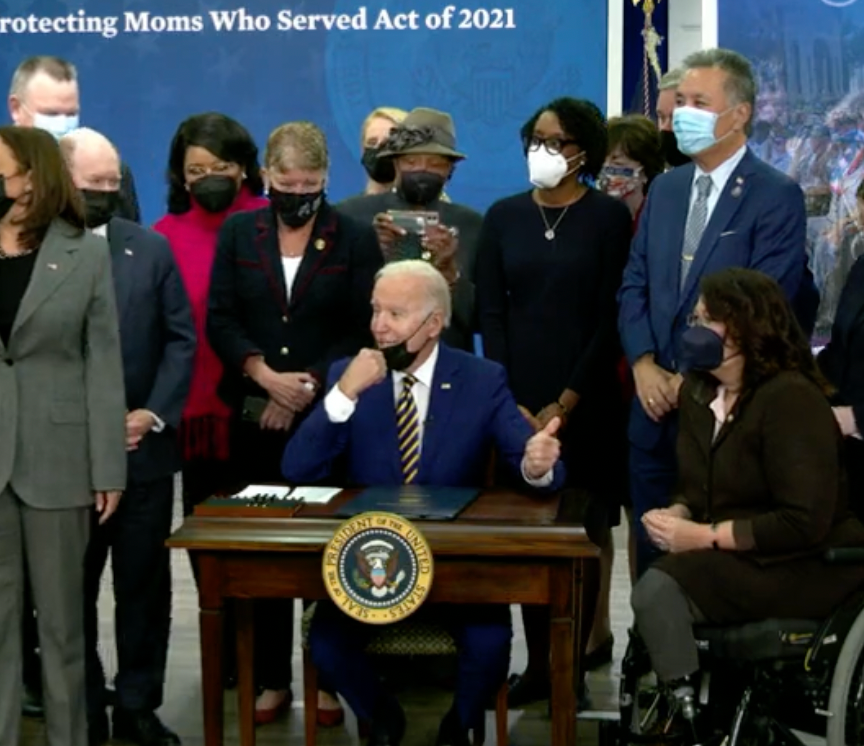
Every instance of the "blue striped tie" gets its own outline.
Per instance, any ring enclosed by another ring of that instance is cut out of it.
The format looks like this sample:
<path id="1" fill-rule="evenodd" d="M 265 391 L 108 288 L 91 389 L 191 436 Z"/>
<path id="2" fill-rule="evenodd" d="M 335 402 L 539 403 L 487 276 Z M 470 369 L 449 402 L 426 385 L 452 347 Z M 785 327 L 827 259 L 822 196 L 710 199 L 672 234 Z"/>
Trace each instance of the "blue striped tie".
<path id="1" fill-rule="evenodd" d="M 418 412 L 412 392 L 412 387 L 416 382 L 416 378 L 406 374 L 403 380 L 403 385 L 396 409 L 397 430 L 404 483 L 409 484 L 413 483 L 417 476 L 419 464 L 420 446 L 420 433 Z"/>

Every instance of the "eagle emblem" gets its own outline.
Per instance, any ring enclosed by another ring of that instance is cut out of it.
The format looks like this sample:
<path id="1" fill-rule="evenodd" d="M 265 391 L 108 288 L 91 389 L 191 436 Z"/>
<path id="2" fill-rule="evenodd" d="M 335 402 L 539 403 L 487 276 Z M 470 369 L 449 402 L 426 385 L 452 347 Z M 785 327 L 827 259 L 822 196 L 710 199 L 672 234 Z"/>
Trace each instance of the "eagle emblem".
<path id="1" fill-rule="evenodd" d="M 363 544 L 356 552 L 357 566 L 353 573 L 356 586 L 368 592 L 374 597 L 379 599 L 395 593 L 405 577 L 405 572 L 399 568 L 399 551 L 387 541 L 376 539 Z"/>

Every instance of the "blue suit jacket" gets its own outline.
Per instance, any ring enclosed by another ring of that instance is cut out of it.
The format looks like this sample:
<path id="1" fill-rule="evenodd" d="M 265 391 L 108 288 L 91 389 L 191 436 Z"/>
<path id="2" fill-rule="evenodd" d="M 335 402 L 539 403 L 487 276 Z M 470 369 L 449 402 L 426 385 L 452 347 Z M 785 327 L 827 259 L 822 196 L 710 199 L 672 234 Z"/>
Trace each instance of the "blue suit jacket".
<path id="1" fill-rule="evenodd" d="M 525 445 L 534 432 L 519 411 L 507 384 L 505 371 L 500 365 L 448 347 L 442 343 L 439 347 L 424 434 L 417 484 L 484 487 L 491 453 L 495 448 L 499 459 L 520 476 Z M 281 468 L 287 480 L 296 484 L 322 481 L 330 476 L 334 461 L 342 455 L 347 459 L 347 479 L 350 484 L 367 486 L 394 485 L 403 483 L 396 427 L 394 392 L 392 377 L 388 375 L 385 380 L 361 394 L 354 415 L 344 424 L 331 423 L 321 401 L 287 444 Z M 343 360 L 332 365 L 328 378 L 328 391 L 338 382 L 349 361 Z M 564 470 L 559 461 L 550 491 L 563 486 Z"/>
<path id="2" fill-rule="evenodd" d="M 112 268 L 120 327 L 127 410 L 149 409 L 167 424 L 162 433 L 149 432 L 143 439 L 138 449 L 129 454 L 129 481 L 142 482 L 169 476 L 179 468 L 180 456 L 177 443 L 177 431 L 188 394 L 196 345 L 196 335 L 188 299 L 167 240 L 161 235 L 122 218 L 113 218 L 109 224 L 107 233 L 112 259 Z"/>
<path id="3" fill-rule="evenodd" d="M 803 193 L 794 181 L 760 160 L 748 150 L 727 183 L 712 214 L 692 263 L 684 288 L 680 288 L 681 255 L 695 166 L 690 164 L 672 170 L 658 177 L 652 185 L 641 216 L 619 293 L 619 330 L 625 353 L 631 365 L 645 354 L 653 353 L 658 364 L 669 370 L 677 370 L 680 340 L 699 295 L 699 283 L 704 276 L 732 266 L 755 269 L 776 278 L 792 302 L 805 285 L 806 255 L 806 217 Z M 659 439 L 658 427 L 643 412 L 636 399 L 629 434 L 634 443 L 649 449 Z"/>

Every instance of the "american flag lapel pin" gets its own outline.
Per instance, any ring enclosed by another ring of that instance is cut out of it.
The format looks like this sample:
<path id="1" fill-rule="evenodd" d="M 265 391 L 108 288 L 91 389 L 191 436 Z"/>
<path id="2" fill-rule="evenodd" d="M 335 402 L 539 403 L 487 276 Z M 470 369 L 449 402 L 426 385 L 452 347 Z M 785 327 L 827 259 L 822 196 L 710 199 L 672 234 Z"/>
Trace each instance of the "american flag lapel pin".
<path id="1" fill-rule="evenodd" d="M 133 256 L 133 252 L 131 249 L 127 248 L 125 248 L 125 254 L 128 256 Z"/>
<path id="2" fill-rule="evenodd" d="M 733 188 L 731 193 L 733 197 L 738 198 L 742 193 L 742 189 L 744 182 L 743 177 L 739 176 L 735 180 L 735 185 Z"/>
<path id="3" fill-rule="evenodd" d="M 450 390 L 451 388 L 451 384 L 447 382 L 445 382 L 441 384 L 441 389 L 444 390 Z"/>
<path id="4" fill-rule="evenodd" d="M 54 263 L 49 263 L 48 262 L 47 267 L 52 270 L 56 270 L 58 269 L 58 265 Z"/>

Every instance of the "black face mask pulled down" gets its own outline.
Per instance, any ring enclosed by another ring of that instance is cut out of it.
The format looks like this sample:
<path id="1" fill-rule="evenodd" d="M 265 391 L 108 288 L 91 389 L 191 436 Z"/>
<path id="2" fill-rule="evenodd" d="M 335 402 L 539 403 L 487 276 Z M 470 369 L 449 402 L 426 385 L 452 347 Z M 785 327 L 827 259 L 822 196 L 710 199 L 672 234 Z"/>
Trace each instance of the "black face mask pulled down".
<path id="1" fill-rule="evenodd" d="M 190 191 L 196 203 L 207 212 L 217 214 L 225 211 L 233 204 L 238 192 L 238 186 L 234 177 L 218 175 L 209 175 L 190 183 Z"/>
<path id="2" fill-rule="evenodd" d="M 718 369 L 725 361 L 725 350 L 723 338 L 711 329 L 703 326 L 694 326 L 687 329 L 682 335 L 680 353 L 680 366 L 683 371 L 695 370 L 696 371 L 708 372 Z"/>
<path id="3" fill-rule="evenodd" d="M 385 347 L 377 346 L 385 360 L 388 370 L 399 372 L 403 371 L 410 367 L 415 361 L 419 354 L 419 349 L 416 351 L 411 351 L 407 349 L 407 343 L 418 333 L 431 317 L 432 314 L 428 314 L 421 322 L 414 331 L 399 343 Z"/>
<path id="4" fill-rule="evenodd" d="M 282 192 L 271 187 L 269 193 L 272 207 L 278 217 L 285 226 L 292 228 L 299 228 L 305 225 L 315 217 L 323 202 L 323 191 L 302 194 Z"/>
<path id="5" fill-rule="evenodd" d="M 7 196 L 5 189 L 5 178 L 0 174 L 0 220 L 2 220 L 9 212 L 16 201 L 14 198 Z"/>
<path id="6" fill-rule="evenodd" d="M 119 205 L 119 191 L 100 191 L 85 189 L 80 191 L 86 207 L 85 221 L 88 228 L 95 228 L 107 224 L 115 214 Z"/>
<path id="7" fill-rule="evenodd" d="M 411 205 L 418 206 L 426 206 L 437 200 L 440 196 L 444 188 L 445 178 L 439 174 L 425 171 L 402 171 L 400 179 L 399 192 L 405 201 Z"/>
<path id="8" fill-rule="evenodd" d="M 392 158 L 382 158 L 378 156 L 381 151 L 380 147 L 365 148 L 362 155 L 361 162 L 369 177 L 373 181 L 379 184 L 385 185 L 392 184 L 395 180 L 395 166 Z"/>
<path id="9" fill-rule="evenodd" d="M 662 149 L 665 161 L 670 166 L 674 168 L 691 162 L 691 158 L 684 154 L 678 149 L 677 140 L 674 132 L 665 130 L 660 132 Z"/>

